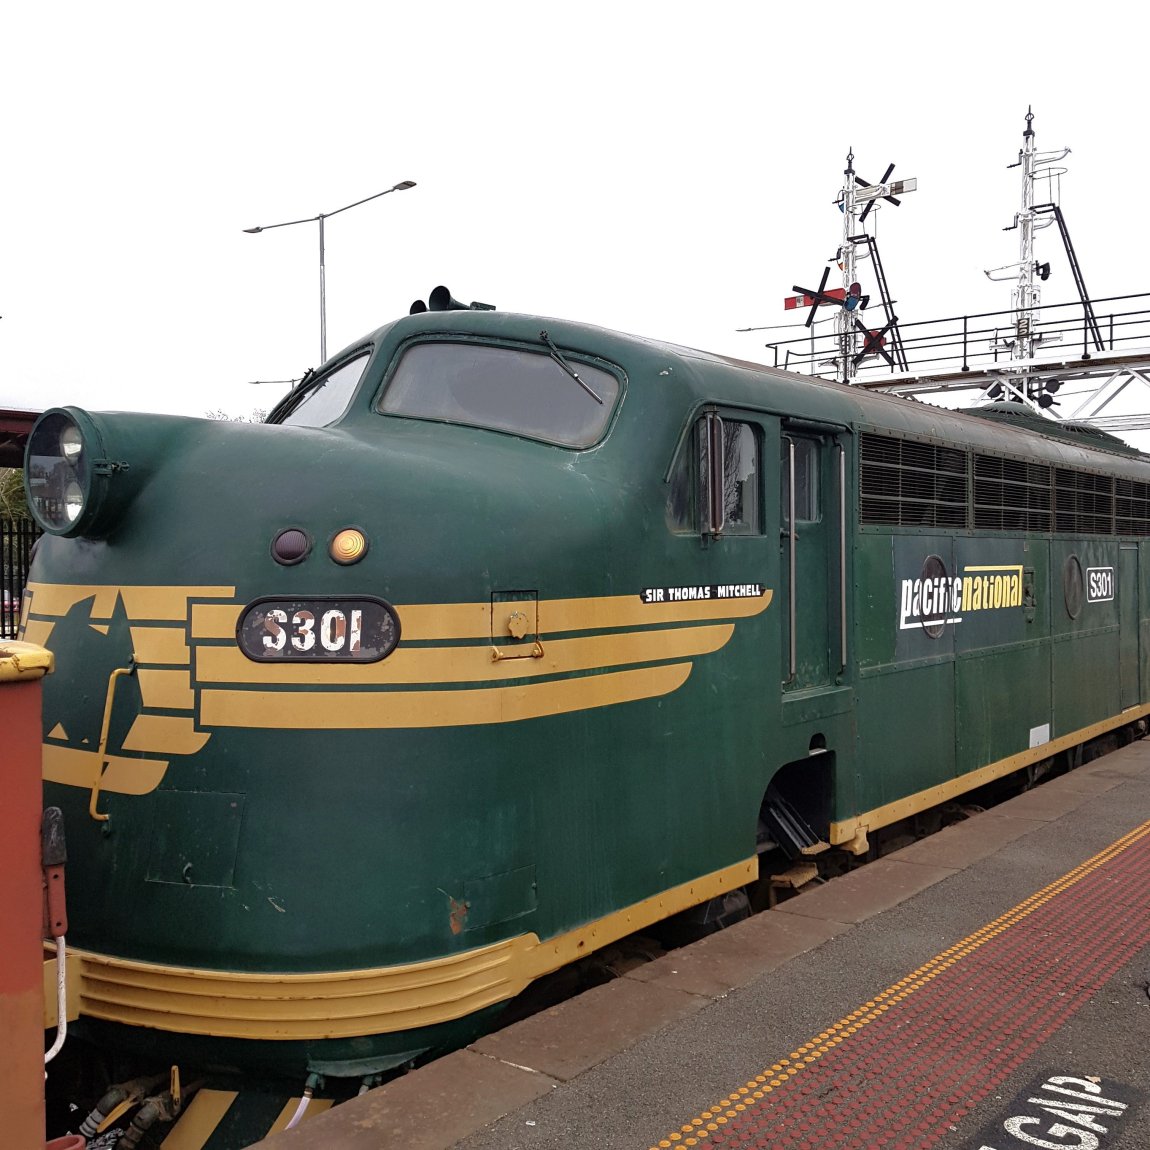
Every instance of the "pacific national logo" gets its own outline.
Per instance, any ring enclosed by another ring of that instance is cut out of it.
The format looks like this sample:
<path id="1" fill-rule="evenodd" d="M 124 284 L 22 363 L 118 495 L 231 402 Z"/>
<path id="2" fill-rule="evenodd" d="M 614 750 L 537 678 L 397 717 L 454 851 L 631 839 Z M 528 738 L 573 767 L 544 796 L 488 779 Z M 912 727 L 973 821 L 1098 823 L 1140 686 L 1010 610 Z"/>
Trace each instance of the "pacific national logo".
<path id="1" fill-rule="evenodd" d="M 929 559 L 922 578 L 901 580 L 900 629 L 922 629 L 938 633 L 944 625 L 960 623 L 966 615 L 972 612 L 1023 606 L 1023 565 L 966 565 L 960 575 L 949 576 L 940 562 L 936 561 L 938 574 L 930 573 Z"/>

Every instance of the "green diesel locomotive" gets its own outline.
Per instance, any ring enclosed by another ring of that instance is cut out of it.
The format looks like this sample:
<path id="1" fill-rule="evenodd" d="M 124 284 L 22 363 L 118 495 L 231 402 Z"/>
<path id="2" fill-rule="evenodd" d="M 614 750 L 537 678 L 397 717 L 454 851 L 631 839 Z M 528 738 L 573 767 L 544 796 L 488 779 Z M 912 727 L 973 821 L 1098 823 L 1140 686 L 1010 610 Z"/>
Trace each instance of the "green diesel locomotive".
<path id="1" fill-rule="evenodd" d="M 1107 732 L 1134 731 L 1149 712 L 1144 635 L 1150 598 L 1150 460 L 1113 439 L 1002 404 L 964 414 L 588 326 L 484 309 L 416 313 L 380 328 L 308 376 L 261 425 L 61 408 L 46 412 L 30 437 L 25 480 L 40 525 L 21 635 L 54 651 L 57 670 L 46 682 L 43 750 L 47 800 L 65 810 L 81 1037 L 167 1063 L 360 1078 L 468 1040 L 531 981 L 659 919 L 718 899 L 736 907 L 769 850 L 800 858 L 827 845 L 859 856 L 875 832 L 1008 774 L 1040 766 Z"/>

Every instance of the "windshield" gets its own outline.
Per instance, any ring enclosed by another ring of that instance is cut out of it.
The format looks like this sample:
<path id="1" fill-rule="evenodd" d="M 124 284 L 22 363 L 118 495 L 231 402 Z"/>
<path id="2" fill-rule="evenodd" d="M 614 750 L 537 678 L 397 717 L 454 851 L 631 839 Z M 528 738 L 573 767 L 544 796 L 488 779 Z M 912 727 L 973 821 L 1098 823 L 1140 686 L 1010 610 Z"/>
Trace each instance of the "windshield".
<path id="1" fill-rule="evenodd" d="M 493 429 L 571 447 L 587 447 L 600 440 L 614 408 L 621 383 L 612 373 L 578 360 L 577 370 L 586 387 L 543 348 L 539 352 L 465 342 L 424 342 L 413 345 L 403 354 L 377 407 L 382 412 Z"/>
<path id="2" fill-rule="evenodd" d="M 276 421 L 282 425 L 314 427 L 329 426 L 345 413 L 366 366 L 370 352 L 365 352 L 337 367 L 328 374 L 303 387 L 300 398 L 291 403 L 288 412 Z"/>

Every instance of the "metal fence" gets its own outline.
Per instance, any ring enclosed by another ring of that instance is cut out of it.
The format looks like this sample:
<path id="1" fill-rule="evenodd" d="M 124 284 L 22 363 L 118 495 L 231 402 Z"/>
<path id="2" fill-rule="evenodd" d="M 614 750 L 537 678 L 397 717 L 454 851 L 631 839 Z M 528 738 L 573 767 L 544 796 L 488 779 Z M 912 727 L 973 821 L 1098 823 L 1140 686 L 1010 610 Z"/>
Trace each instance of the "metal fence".
<path id="1" fill-rule="evenodd" d="M 30 562 L 33 544 L 42 532 L 31 520 L 0 520 L 0 639 L 15 639 L 19 624 L 21 599 Z"/>

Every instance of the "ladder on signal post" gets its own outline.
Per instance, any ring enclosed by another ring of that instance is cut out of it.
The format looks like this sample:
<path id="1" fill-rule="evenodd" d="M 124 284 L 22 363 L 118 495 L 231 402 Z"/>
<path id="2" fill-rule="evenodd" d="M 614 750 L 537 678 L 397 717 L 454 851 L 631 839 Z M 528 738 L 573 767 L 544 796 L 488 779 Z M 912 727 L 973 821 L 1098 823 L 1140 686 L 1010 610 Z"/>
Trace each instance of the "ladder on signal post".
<path id="1" fill-rule="evenodd" d="M 893 311 L 893 303 L 890 294 L 876 239 L 867 233 L 850 237 L 850 242 L 857 245 L 865 245 L 868 249 L 871 258 L 880 297 L 890 332 L 891 348 L 898 370 L 905 372 L 909 370 L 896 316 Z"/>
<path id="2" fill-rule="evenodd" d="M 1083 308 L 1085 321 L 1097 351 L 1102 352 L 1105 348 L 1098 323 L 1086 290 L 1080 267 L 1072 244 L 1064 217 L 1059 205 L 1052 203 L 1034 206 L 1033 210 L 1035 214 L 1053 214 L 1059 228 L 1071 271 Z"/>

